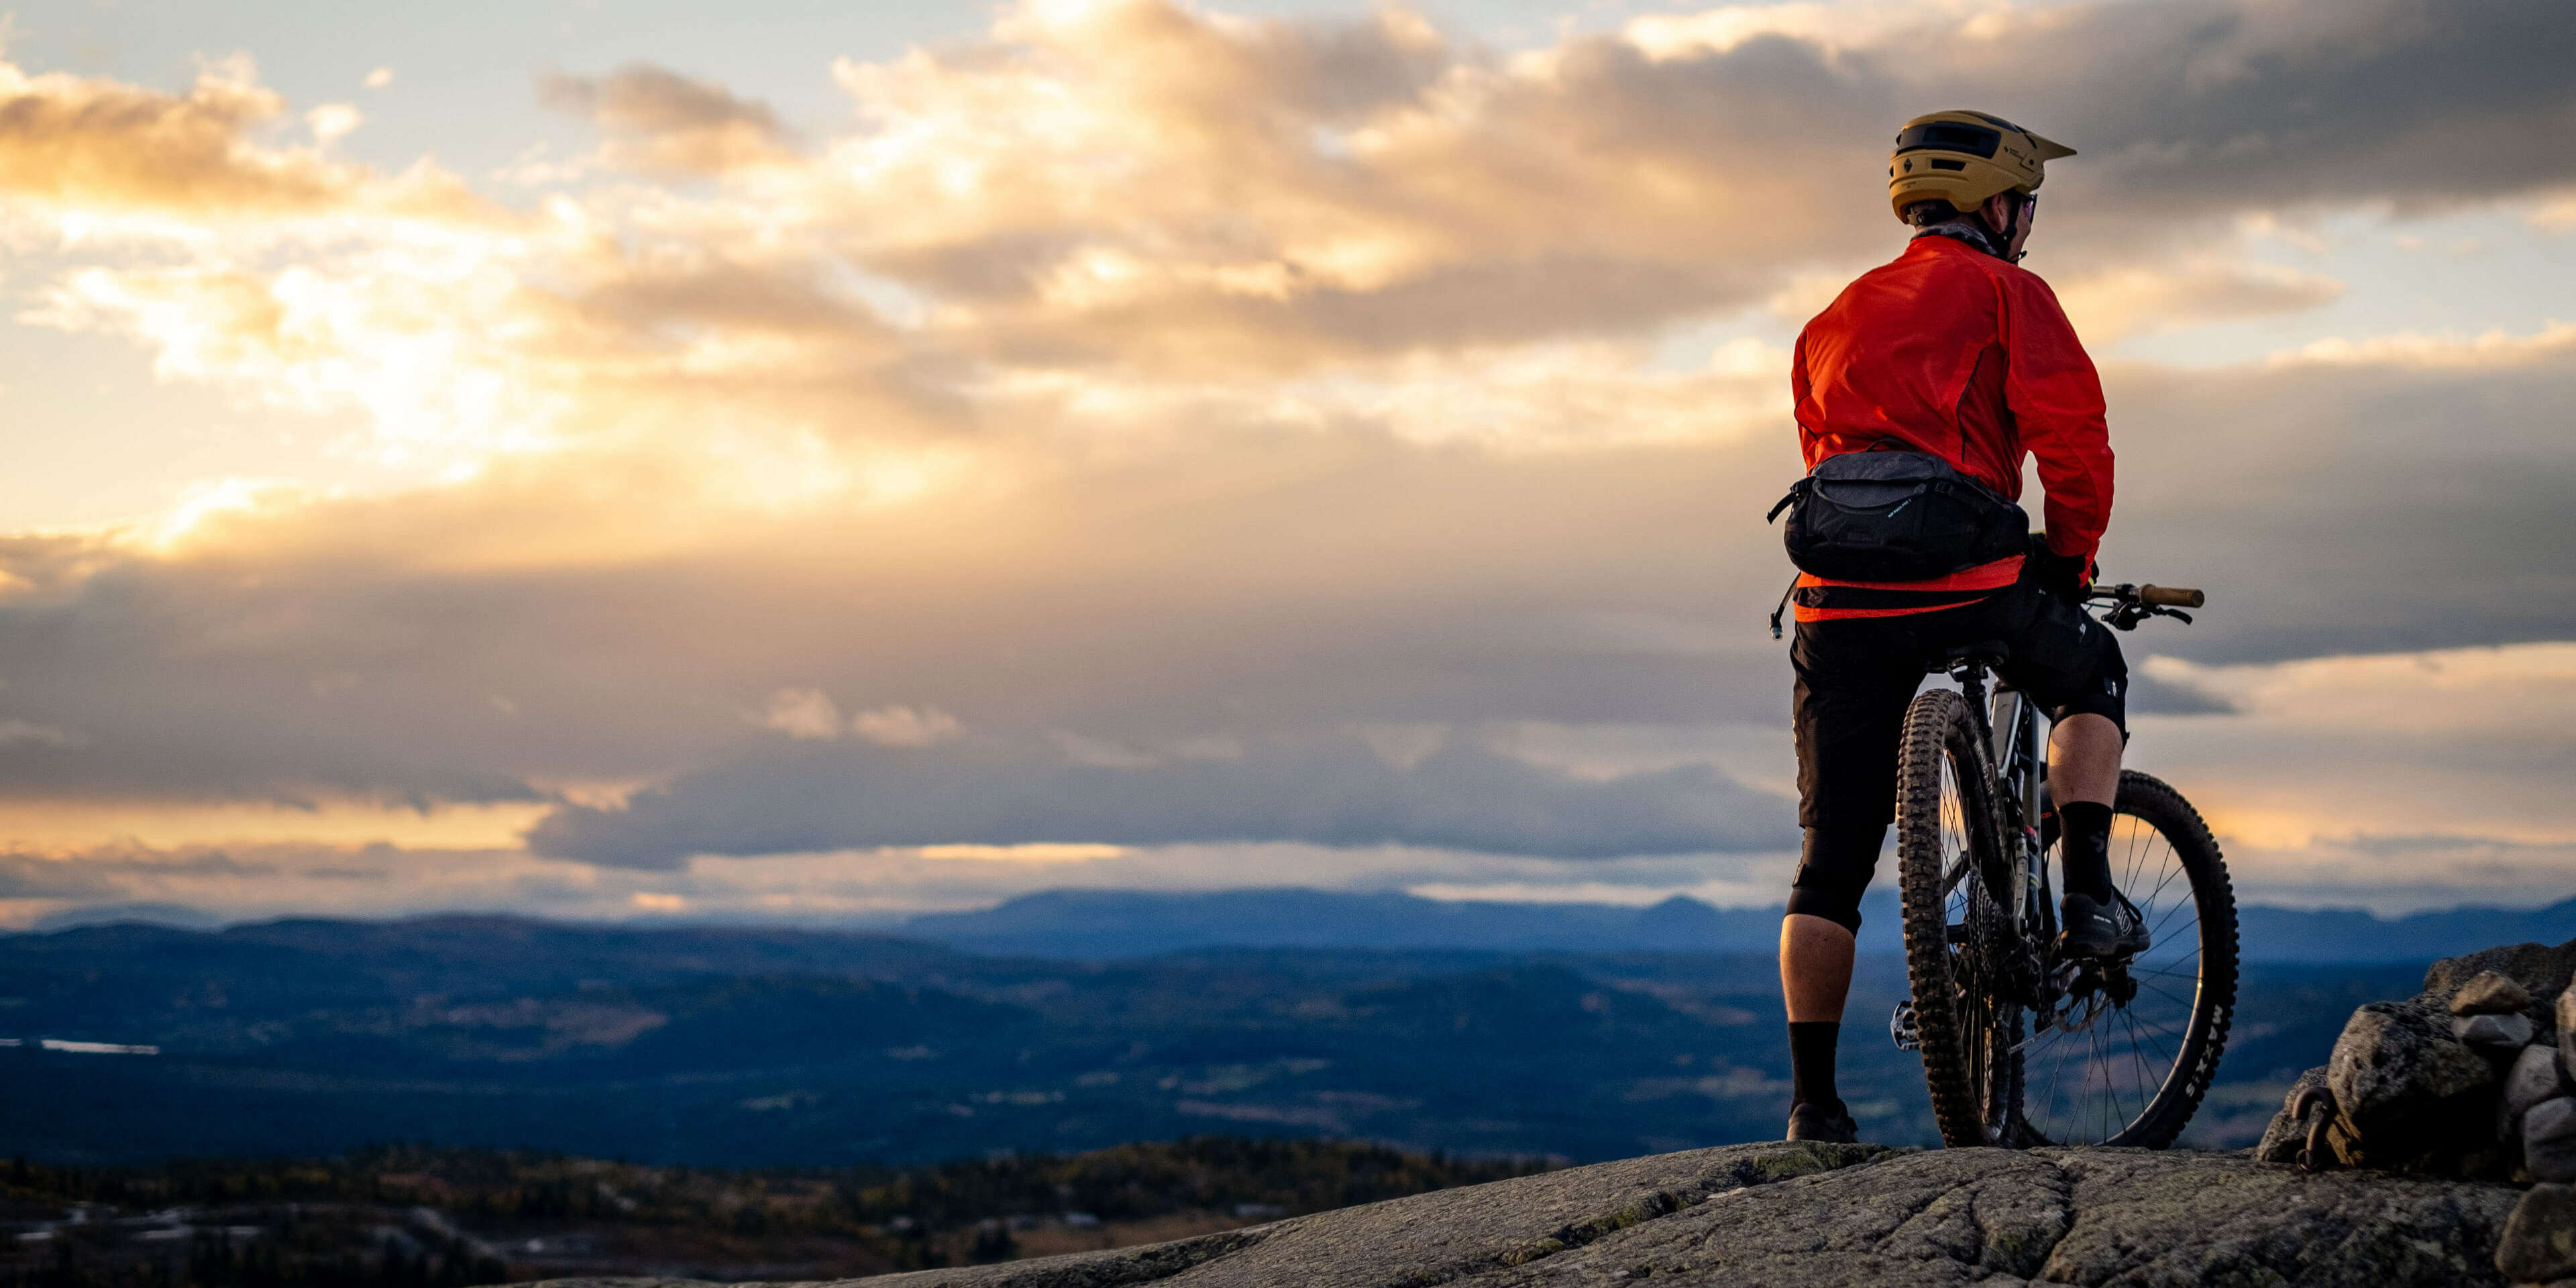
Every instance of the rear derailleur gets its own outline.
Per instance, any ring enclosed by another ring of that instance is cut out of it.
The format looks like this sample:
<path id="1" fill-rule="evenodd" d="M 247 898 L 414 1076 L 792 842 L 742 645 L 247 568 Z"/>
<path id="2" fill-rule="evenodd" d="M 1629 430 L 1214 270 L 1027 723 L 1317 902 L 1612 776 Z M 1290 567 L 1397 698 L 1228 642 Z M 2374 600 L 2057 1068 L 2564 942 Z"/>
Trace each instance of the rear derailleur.
<path id="1" fill-rule="evenodd" d="M 2129 962 L 2124 958 L 2105 961 L 2078 959 L 2060 962 L 2045 977 L 2041 1002 L 2034 1006 L 2033 1034 L 2053 1029 L 2069 1033 L 2086 1031 L 2109 1009 L 2126 1009 L 2137 996 L 2138 984 L 2129 971 Z"/>

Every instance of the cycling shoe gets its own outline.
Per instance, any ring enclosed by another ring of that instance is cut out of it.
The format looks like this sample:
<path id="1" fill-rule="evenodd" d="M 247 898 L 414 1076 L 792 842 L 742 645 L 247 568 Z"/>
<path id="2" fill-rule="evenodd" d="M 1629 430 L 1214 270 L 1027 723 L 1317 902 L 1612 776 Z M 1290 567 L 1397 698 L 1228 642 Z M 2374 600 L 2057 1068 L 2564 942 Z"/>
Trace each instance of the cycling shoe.
<path id="1" fill-rule="evenodd" d="M 2069 893 L 2061 901 L 2061 955 L 2071 958 L 2109 959 L 2135 956 L 2150 947 L 2150 936 L 2135 906 L 2116 894 L 2110 903 L 2101 903 L 2085 895 Z"/>
<path id="2" fill-rule="evenodd" d="M 1857 1142 L 1857 1123 L 1838 1103 L 1830 1110 L 1815 1103 L 1800 1103 L 1794 1106 L 1789 1117 L 1785 1139 L 1789 1141 L 1812 1141 L 1849 1144 Z"/>

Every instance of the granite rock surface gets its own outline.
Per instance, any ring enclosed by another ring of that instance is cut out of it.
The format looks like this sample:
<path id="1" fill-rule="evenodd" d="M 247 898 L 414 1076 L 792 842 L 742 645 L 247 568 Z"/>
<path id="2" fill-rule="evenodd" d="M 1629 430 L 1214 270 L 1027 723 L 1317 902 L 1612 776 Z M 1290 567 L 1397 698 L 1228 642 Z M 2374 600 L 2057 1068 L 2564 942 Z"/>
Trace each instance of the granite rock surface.
<path id="1" fill-rule="evenodd" d="M 852 1281 L 845 1288 L 1086 1288 L 1146 1283 L 1186 1288 L 1630 1288 L 1640 1284 L 1767 1285 L 2257 1284 L 2397 1288 L 2410 1285 L 2504 1285 L 2496 1250 L 2521 1191 L 2512 1186 L 2351 1170 L 2312 1174 L 2234 1154 L 2121 1150 L 1891 1150 L 1876 1147 L 1767 1143 L 1653 1156 L 1423 1195 L 1153 1246 Z M 560 1280 L 552 1288 L 700 1288 L 673 1280 Z M 2553 1239 L 2526 1233 L 2523 1266 L 2553 1264 Z"/>

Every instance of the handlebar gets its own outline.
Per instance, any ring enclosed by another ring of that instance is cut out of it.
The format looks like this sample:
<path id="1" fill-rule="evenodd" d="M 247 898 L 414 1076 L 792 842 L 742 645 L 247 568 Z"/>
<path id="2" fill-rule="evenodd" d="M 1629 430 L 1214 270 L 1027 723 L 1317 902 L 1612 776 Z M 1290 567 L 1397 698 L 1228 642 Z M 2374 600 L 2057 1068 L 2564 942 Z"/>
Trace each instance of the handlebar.
<path id="1" fill-rule="evenodd" d="M 2110 609 L 2101 619 L 2121 631 L 2133 630 L 2140 621 L 2151 616 L 2174 617 L 2188 624 L 2192 620 L 2189 614 L 2179 610 L 2201 608 L 2207 600 L 2200 589 L 2124 584 L 2095 584 L 2083 596 L 2088 602 L 2108 604 Z"/>

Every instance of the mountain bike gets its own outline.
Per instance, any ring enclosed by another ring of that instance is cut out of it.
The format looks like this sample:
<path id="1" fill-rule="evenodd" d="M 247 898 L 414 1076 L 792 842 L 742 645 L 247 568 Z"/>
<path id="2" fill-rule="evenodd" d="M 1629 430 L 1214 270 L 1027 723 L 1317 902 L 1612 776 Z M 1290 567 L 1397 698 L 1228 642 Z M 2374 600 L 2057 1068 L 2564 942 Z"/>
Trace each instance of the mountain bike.
<path id="1" fill-rule="evenodd" d="M 2058 839 L 2045 779 L 2045 735 L 2037 708 L 1993 673 L 2006 659 L 1998 642 L 1955 649 L 1926 667 L 1958 680 L 1959 689 L 1931 689 L 1914 698 L 1904 722 L 1897 803 L 1898 867 L 1910 996 L 1890 1020 L 1897 1046 L 1920 1052 L 1938 1127 L 1946 1145 L 2024 1147 L 2065 1143 L 2167 1147 L 2189 1122 L 2213 1078 L 2229 1032 L 2237 978 L 2237 929 L 2233 894 L 2219 847 L 2195 809 L 2169 784 L 2131 769 L 2121 773 L 2110 849 L 2115 885 L 2150 929 L 2151 945 L 2132 959 L 2063 959 L 2050 880 Z M 2123 584 L 2093 587 L 2085 604 L 2123 632 L 2156 615 L 2188 621 L 2205 599 L 2197 590 Z"/>

